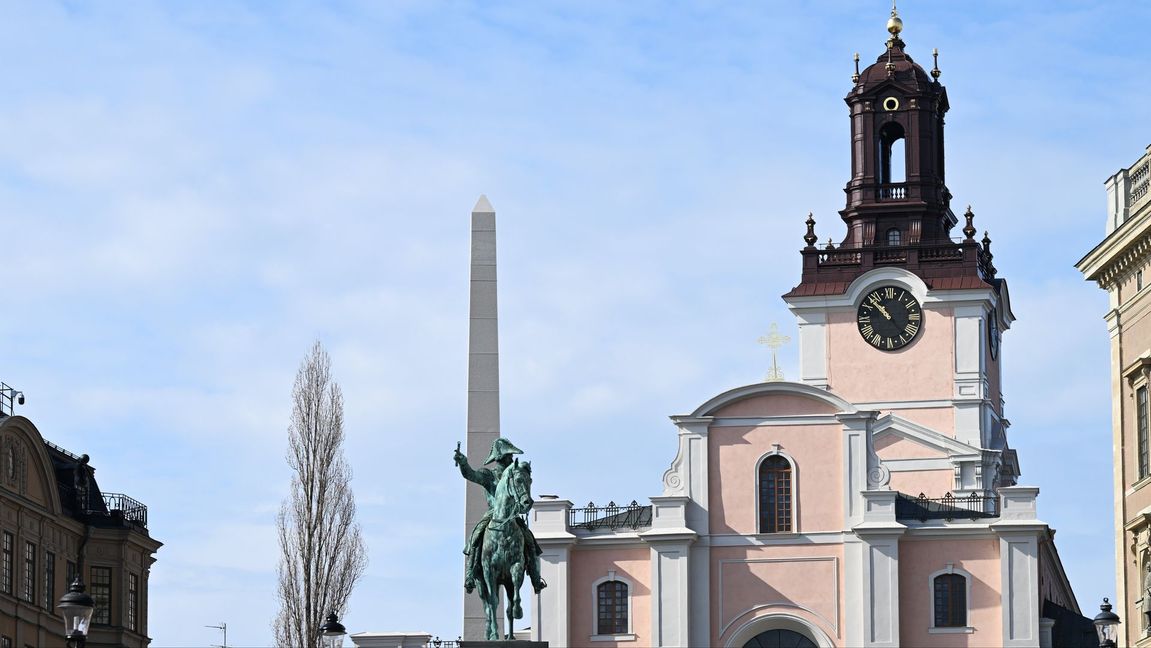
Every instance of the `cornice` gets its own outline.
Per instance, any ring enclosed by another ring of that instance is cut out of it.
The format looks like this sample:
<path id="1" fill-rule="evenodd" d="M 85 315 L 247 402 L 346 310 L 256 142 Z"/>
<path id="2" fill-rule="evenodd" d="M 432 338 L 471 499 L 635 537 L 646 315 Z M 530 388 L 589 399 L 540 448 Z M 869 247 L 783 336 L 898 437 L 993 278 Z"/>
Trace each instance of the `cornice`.
<path id="1" fill-rule="evenodd" d="M 1151 256 L 1151 209 L 1143 209 L 1139 215 L 1129 219 L 1109 235 L 1077 263 L 1075 267 L 1081 271 L 1087 280 L 1096 281 L 1102 289 L 1109 290 L 1119 281 Z"/>

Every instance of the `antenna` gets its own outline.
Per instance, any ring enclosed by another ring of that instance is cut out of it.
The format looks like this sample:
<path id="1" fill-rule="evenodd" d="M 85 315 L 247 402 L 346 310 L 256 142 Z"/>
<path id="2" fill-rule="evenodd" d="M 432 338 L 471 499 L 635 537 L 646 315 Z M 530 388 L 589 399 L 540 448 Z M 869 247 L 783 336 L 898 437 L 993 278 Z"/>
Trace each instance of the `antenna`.
<path id="1" fill-rule="evenodd" d="M 223 638 L 222 644 L 212 647 L 215 648 L 228 648 L 227 643 L 227 626 L 226 622 L 221 621 L 219 625 L 206 625 L 203 627 L 217 629 L 222 631 L 223 635 L 222 640 Z"/>

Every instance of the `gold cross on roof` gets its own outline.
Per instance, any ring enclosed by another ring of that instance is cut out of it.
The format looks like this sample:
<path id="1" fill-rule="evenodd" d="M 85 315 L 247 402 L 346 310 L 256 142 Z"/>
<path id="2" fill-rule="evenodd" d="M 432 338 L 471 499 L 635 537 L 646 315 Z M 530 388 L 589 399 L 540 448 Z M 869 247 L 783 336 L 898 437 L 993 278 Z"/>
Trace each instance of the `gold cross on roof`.
<path id="1" fill-rule="evenodd" d="M 772 323 L 769 332 L 766 336 L 761 336 L 757 341 L 771 349 L 772 357 L 772 366 L 766 377 L 766 381 L 781 381 L 785 379 L 782 370 L 779 368 L 777 360 L 777 350 L 786 344 L 790 342 L 791 337 L 780 334 L 776 323 Z"/>

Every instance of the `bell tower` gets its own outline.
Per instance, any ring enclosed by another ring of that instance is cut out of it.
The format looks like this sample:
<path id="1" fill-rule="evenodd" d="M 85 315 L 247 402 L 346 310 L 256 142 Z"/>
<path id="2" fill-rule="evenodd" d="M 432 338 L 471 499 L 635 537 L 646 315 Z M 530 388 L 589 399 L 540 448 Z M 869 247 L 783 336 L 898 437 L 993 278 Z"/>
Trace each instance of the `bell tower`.
<path id="1" fill-rule="evenodd" d="M 950 205 L 952 196 L 945 182 L 944 126 L 949 104 L 946 88 L 939 83 L 938 52 L 934 51 L 934 66 L 929 73 L 911 58 L 901 37 L 904 25 L 894 6 L 886 26 L 889 36 L 877 61 L 860 72 L 857 53 L 851 89 L 844 99 L 849 108 L 851 132 L 851 173 L 845 188 L 846 206 L 839 212 L 847 230 L 837 247 L 831 238 L 824 247 L 818 247 L 814 218 L 808 218 L 801 283 L 787 296 L 800 296 L 841 293 L 854 278 L 877 267 L 902 267 L 923 279 L 930 286 L 943 279 L 947 287 L 983 287 L 994 284 L 995 269 L 991 262 L 990 239 L 981 244 L 975 238 L 974 215 L 968 207 L 962 230 L 954 231 L 959 222 Z"/>
<path id="2" fill-rule="evenodd" d="M 858 53 L 846 101 L 850 116 L 850 174 L 845 188 L 846 204 L 839 213 L 847 231 L 819 247 L 814 216 L 807 216 L 800 282 L 783 297 L 799 323 L 800 381 L 829 390 L 862 408 L 888 413 L 960 441 L 983 463 L 971 475 L 956 476 L 956 492 L 986 490 L 1012 481 L 1019 471 L 1007 442 L 1000 382 L 1000 336 L 1013 322 L 1006 282 L 996 275 L 989 235 L 976 241 L 975 215 L 969 206 L 961 224 L 951 208 L 952 195 L 945 182 L 944 119 L 950 105 L 935 51 L 932 70 L 927 71 L 911 58 L 902 37 L 903 23 L 894 6 L 886 26 L 889 37 L 875 62 L 860 71 Z"/>
<path id="3" fill-rule="evenodd" d="M 902 21 L 894 11 L 888 25 L 889 36 L 885 50 L 862 74 L 857 71 L 853 78 L 854 86 L 845 99 L 850 109 L 852 140 L 852 174 L 846 187 L 847 205 L 841 214 L 849 229 L 841 246 L 907 245 L 948 242 L 956 219 L 949 206 L 951 195 L 945 186 L 943 144 L 944 116 L 949 107 L 946 90 L 938 81 L 940 73 L 936 63 L 929 76 L 905 51 L 905 44 L 900 37 Z"/>

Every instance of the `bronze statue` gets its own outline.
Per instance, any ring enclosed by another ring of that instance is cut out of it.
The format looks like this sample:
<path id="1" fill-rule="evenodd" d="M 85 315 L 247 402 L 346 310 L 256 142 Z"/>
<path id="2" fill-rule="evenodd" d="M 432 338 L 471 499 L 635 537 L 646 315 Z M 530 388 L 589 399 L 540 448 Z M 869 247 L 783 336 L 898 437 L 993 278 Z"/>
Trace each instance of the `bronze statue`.
<path id="1" fill-rule="evenodd" d="M 479 594 L 484 603 L 487 619 L 487 640 L 499 640 L 497 624 L 498 588 L 503 585 L 506 593 L 508 626 L 506 639 L 512 640 L 512 621 L 523 617 L 519 592 L 525 573 L 530 577 L 534 590 L 538 592 L 547 586 L 539 573 L 539 557 L 542 551 L 523 518 L 533 505 L 530 492 L 532 480 L 530 462 L 522 462 L 512 456 L 523 452 L 502 436 L 494 441 L 485 465 L 495 464 L 493 468 L 472 469 L 457 443 L 454 460 L 464 478 L 483 487 L 487 495 L 489 510 L 475 526 L 464 549 L 466 560 L 464 587 L 469 594 L 479 585 Z"/>

